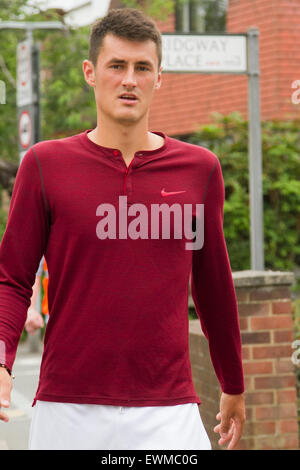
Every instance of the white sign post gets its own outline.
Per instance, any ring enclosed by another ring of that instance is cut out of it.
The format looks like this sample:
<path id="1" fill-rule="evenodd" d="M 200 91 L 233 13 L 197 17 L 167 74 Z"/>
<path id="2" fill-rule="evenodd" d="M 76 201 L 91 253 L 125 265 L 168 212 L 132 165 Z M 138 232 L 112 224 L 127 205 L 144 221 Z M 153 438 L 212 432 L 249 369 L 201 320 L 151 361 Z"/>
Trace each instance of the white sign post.
<path id="1" fill-rule="evenodd" d="M 249 151 L 249 178 L 250 212 L 251 230 L 250 234 L 251 250 L 251 270 L 264 270 L 263 216 L 262 166 L 261 119 L 260 115 L 259 50 L 258 38 L 259 34 L 257 28 L 252 28 L 245 34 L 220 34 L 162 33 L 162 46 L 163 50 L 162 59 L 163 72 L 169 73 L 242 74 L 248 75 L 249 127 L 249 137 L 248 141 Z"/>
<path id="2" fill-rule="evenodd" d="M 33 55 L 34 47 L 32 39 L 30 37 L 24 41 L 20 42 L 17 47 L 17 98 L 18 120 L 18 134 L 20 157 L 20 162 L 27 151 L 36 141 L 36 131 L 38 124 L 36 121 L 38 103 L 36 93 L 33 92 L 36 84 L 33 79 L 34 75 Z"/>
<path id="3" fill-rule="evenodd" d="M 32 63 L 31 59 L 32 41 L 28 40 L 19 43 L 17 47 L 17 106 L 20 107 L 25 106 L 33 102 L 32 80 Z"/>

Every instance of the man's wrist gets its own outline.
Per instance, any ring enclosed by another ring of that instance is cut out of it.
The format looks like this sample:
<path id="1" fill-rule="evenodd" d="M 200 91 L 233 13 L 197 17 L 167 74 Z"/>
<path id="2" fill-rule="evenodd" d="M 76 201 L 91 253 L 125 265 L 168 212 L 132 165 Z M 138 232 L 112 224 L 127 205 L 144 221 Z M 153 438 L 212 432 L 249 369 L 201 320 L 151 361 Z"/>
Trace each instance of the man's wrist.
<path id="1" fill-rule="evenodd" d="M 229 395 L 241 395 L 245 392 L 245 388 L 244 386 L 228 387 L 224 387 L 220 386 L 222 393 Z"/>
<path id="2" fill-rule="evenodd" d="M 34 308 L 35 307 L 31 305 L 28 309 L 28 313 L 34 312 L 37 310 Z"/>

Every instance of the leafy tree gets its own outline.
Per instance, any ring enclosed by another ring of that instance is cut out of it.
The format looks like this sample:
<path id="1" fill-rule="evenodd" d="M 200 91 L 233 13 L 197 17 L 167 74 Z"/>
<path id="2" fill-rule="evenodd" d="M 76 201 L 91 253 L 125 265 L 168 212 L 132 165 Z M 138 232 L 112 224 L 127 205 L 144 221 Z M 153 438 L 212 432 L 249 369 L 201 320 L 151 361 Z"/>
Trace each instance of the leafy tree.
<path id="1" fill-rule="evenodd" d="M 200 4 L 201 3 L 204 10 L 204 23 L 205 27 L 203 32 L 219 32 L 226 31 L 226 24 L 227 0 L 200 0 Z"/>
<path id="2" fill-rule="evenodd" d="M 68 33 L 64 35 L 59 32 L 53 33 L 46 38 L 43 43 L 42 60 L 42 66 L 43 70 L 48 71 L 47 75 L 42 84 L 42 96 L 41 103 L 43 112 L 42 117 L 43 140 L 58 137 L 74 134 L 80 132 L 86 128 L 93 128 L 96 124 L 96 111 L 93 90 L 85 81 L 82 70 L 82 61 L 88 57 L 89 33 L 91 27 L 82 27 L 77 29 L 70 29 Z"/>
<path id="3" fill-rule="evenodd" d="M 290 270 L 300 265 L 300 151 L 299 120 L 283 122 L 274 120 L 262 123 L 263 180 L 264 249 L 266 269 L 283 270 Z M 242 270 L 250 268 L 250 235 L 248 149 L 248 124 L 238 112 L 225 116 L 215 112 L 213 124 L 202 126 L 198 132 L 184 138 L 184 140 L 209 148 L 217 155 L 221 163 L 225 185 L 224 228 L 231 264 L 233 270 Z"/>
<path id="4" fill-rule="evenodd" d="M 75 133 L 87 127 L 93 127 L 96 121 L 96 113 L 93 92 L 84 80 L 82 69 L 82 60 L 87 59 L 90 27 L 70 28 L 67 32 L 38 30 L 33 32 L 34 42 L 39 42 L 41 47 L 41 80 L 42 140 Z M 0 158 L 8 160 L 19 161 L 17 126 L 16 85 L 16 50 L 18 42 L 25 39 L 25 32 L 20 30 L 0 30 L 0 79 L 6 83 L 6 105 L 0 105 Z M 1 21 L 12 20 L 37 21 L 63 21 L 59 11 L 53 10 L 42 11 L 37 7 L 25 8 L 28 4 L 28 0 L 23 1 L 13 0 L 0 3 L 0 17 Z"/>
<path id="5" fill-rule="evenodd" d="M 122 0 L 122 4 L 127 7 L 140 9 L 150 16 L 156 19 L 165 20 L 174 10 L 175 4 L 175 0 Z M 181 2 L 184 0 L 180 0 Z"/>
<path id="6" fill-rule="evenodd" d="M 189 7 L 190 25 L 190 31 L 207 32 L 225 31 L 226 27 L 226 20 L 227 0 L 122 0 L 122 4 L 128 7 L 141 9 L 151 16 L 156 19 L 165 20 L 171 13 L 175 13 L 178 18 L 177 24 L 180 25 L 184 4 L 187 3 Z M 200 24 L 204 25 L 203 30 L 200 31 Z M 199 22 L 200 12 L 202 17 Z M 180 30 L 180 27 L 176 29 Z"/>
<path id="7" fill-rule="evenodd" d="M 6 92 L 6 104 L 0 105 L 0 158 L 16 160 L 17 162 L 18 158 L 16 115 L 16 52 L 17 43 L 24 38 L 24 32 L 16 30 L 0 30 L 0 79 L 5 82 Z M 21 8 L 23 3 L 27 3 L 20 0 L 11 1 L 7 0 L 1 0 L 0 5 L 0 21 L 16 20 L 20 19 Z"/>

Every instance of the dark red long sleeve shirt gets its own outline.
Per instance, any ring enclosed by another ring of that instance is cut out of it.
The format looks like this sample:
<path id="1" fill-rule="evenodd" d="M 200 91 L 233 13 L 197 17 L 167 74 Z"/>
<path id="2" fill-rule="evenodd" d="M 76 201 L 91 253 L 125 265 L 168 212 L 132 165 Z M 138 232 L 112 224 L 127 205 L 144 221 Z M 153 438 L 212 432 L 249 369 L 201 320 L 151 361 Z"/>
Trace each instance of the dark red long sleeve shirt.
<path id="1" fill-rule="evenodd" d="M 35 277 L 41 258 L 45 255 L 49 273 L 48 298 L 50 316 L 45 333 L 39 384 L 35 399 L 48 401 L 136 406 L 175 405 L 190 402 L 202 403 L 193 386 L 189 353 L 188 293 L 190 281 L 191 292 L 203 331 L 208 341 L 212 362 L 222 390 L 230 395 L 244 392 L 240 334 L 236 297 L 223 230 L 224 185 L 219 158 L 205 148 L 180 141 L 157 131 L 165 140 L 164 145 L 156 150 L 136 152 L 128 168 L 119 150 L 98 145 L 87 137 L 88 130 L 71 137 L 37 143 L 27 151 L 19 167 L 12 196 L 6 230 L 0 246 L 0 343 L 5 346 L 5 363 L 12 369 L 19 339 L 25 323 Z M 170 212 L 169 233 L 164 234 L 162 214 L 157 227 L 151 216 L 153 207 L 170 207 L 174 204 L 183 216 L 187 204 L 192 210 L 193 230 L 197 216 L 197 205 L 204 204 L 204 243 L 201 249 L 185 249 L 191 238 L 175 236 L 183 223 Z M 143 205 L 143 223 L 137 224 L 137 218 L 142 212 L 134 212 L 135 204 Z M 144 233 L 139 238 L 131 233 Z"/>

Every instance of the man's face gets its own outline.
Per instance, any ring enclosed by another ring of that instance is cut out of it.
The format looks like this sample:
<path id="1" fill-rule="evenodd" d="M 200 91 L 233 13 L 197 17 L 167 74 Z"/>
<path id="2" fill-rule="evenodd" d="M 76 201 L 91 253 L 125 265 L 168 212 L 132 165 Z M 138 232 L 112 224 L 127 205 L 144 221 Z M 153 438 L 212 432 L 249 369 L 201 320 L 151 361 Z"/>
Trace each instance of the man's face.
<path id="1" fill-rule="evenodd" d="M 102 46 L 99 52 L 96 67 L 88 60 L 83 61 L 83 69 L 86 81 L 94 88 L 96 103 L 98 111 L 104 114 L 109 118 L 117 122 L 132 123 L 140 121 L 148 112 L 153 96 L 154 90 L 159 88 L 161 83 L 161 74 L 162 66 L 158 71 L 158 58 L 155 44 L 152 40 L 142 41 L 131 41 L 121 38 L 109 33 L 104 38 Z M 119 97 L 126 92 L 136 95 L 137 99 L 133 100 L 127 100 Z"/>

